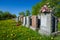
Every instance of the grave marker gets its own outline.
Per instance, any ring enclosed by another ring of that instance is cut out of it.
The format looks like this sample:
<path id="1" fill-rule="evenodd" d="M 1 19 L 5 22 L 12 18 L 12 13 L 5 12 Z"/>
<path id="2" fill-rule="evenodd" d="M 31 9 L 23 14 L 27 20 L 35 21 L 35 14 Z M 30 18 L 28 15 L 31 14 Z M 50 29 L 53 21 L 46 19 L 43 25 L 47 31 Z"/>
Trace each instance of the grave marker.
<path id="1" fill-rule="evenodd" d="M 41 22 L 39 33 L 43 35 L 50 35 L 54 32 L 56 32 L 57 28 L 55 27 L 57 27 L 56 23 L 57 25 L 56 20 L 57 20 L 53 15 L 53 11 L 48 8 L 47 5 L 44 5 L 41 9 L 41 16 L 40 14 L 41 18 L 40 16 Z"/>
<path id="2" fill-rule="evenodd" d="M 23 17 L 25 16 L 21 15 L 20 16 L 20 20 L 23 24 Z"/>
<path id="3" fill-rule="evenodd" d="M 29 27 L 30 25 L 30 16 L 26 16 L 26 27 Z"/>
<path id="4" fill-rule="evenodd" d="M 51 34 L 51 30 L 52 32 L 51 27 L 51 14 L 46 14 L 46 16 L 43 12 L 41 15 L 41 23 L 39 32 L 42 34 L 46 34 L 47 35 Z"/>
<path id="5" fill-rule="evenodd" d="M 37 20 L 38 22 L 37 17 L 38 16 L 33 15 L 32 18 L 32 26 L 30 28 L 34 30 L 36 30 L 37 26 Z"/>
<path id="6" fill-rule="evenodd" d="M 26 22 L 26 17 L 23 17 L 23 26 L 25 26 Z"/>

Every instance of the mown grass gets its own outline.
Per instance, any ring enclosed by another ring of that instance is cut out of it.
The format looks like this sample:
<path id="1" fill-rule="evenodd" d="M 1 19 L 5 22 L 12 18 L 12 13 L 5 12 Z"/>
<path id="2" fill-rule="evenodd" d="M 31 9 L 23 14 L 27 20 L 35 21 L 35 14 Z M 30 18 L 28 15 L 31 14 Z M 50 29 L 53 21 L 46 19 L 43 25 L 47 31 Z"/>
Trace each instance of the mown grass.
<path id="1" fill-rule="evenodd" d="M 23 26 L 16 26 L 16 22 L 14 20 L 2 20 L 2 21 L 0 21 L 0 40 L 53 40 L 54 39 L 54 40 L 60 40 L 60 36 L 58 36 L 54 38 L 53 37 L 46 37 L 46 36 L 42 36 L 35 31 L 32 30 Z M 59 24 L 58 24 L 59 25 Z M 60 27 L 59 28 L 60 28 Z M 60 29 L 59 30 L 60 30 Z"/>

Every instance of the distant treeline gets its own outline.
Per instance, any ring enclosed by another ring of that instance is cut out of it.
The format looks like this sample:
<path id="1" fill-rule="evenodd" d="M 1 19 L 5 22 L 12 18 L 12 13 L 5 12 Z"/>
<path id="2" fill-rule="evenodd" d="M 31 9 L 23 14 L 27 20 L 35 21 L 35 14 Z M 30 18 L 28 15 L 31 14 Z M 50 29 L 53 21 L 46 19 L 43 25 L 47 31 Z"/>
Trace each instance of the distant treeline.
<path id="1" fill-rule="evenodd" d="M 0 11 L 0 20 L 11 19 L 16 17 L 16 15 L 14 14 L 9 13 L 11 12 L 6 12 Z"/>

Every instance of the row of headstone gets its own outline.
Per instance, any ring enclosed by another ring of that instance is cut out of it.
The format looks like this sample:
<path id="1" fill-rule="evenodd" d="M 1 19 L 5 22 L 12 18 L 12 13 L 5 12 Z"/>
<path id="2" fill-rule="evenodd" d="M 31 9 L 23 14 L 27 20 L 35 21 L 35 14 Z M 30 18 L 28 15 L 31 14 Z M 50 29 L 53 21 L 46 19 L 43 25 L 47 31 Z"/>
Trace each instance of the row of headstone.
<path id="1" fill-rule="evenodd" d="M 32 25 L 30 28 L 34 30 L 36 30 L 37 26 L 37 20 L 38 22 L 37 17 L 38 16 L 33 15 L 35 16 L 32 16 L 32 23 L 31 21 Z"/>
<path id="2" fill-rule="evenodd" d="M 39 26 L 40 28 L 40 19 L 38 19 L 38 16 L 34 16 L 36 15 L 32 16 L 29 16 L 23 17 L 23 26 L 29 27 L 34 30 L 36 30 Z"/>
<path id="3" fill-rule="evenodd" d="M 24 17 L 23 18 L 23 26 L 29 27 L 30 23 L 30 17 L 28 16 Z"/>
<path id="4" fill-rule="evenodd" d="M 58 25 L 57 27 L 58 22 L 57 18 L 52 14 L 54 13 L 50 8 L 49 9 L 47 5 L 44 5 L 41 9 L 41 11 L 40 9 L 41 14 L 36 16 L 37 15 L 30 16 L 20 17 L 23 19 L 19 19 L 22 21 L 23 25 L 24 26 L 28 27 L 34 30 L 38 30 L 39 33 L 43 35 L 50 35 L 54 32 L 58 31 Z"/>
<path id="5" fill-rule="evenodd" d="M 49 35 L 52 33 L 57 31 L 57 18 L 55 17 L 50 13 L 46 14 L 43 13 L 39 16 L 34 16 L 36 15 L 32 16 L 29 16 L 23 17 L 23 26 L 29 27 L 30 28 L 34 30 L 37 30 L 38 28 L 38 31 L 40 34 Z"/>

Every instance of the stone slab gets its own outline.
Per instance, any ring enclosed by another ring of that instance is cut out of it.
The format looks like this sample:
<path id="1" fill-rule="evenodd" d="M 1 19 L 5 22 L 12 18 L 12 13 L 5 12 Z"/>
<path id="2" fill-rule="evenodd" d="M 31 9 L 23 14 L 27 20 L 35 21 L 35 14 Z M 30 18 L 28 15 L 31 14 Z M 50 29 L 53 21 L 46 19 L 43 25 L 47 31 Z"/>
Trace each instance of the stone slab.
<path id="1" fill-rule="evenodd" d="M 28 16 L 26 16 L 26 27 L 29 27 L 30 25 L 30 17 Z"/>
<path id="2" fill-rule="evenodd" d="M 37 24 L 38 20 L 37 21 L 37 16 L 33 15 L 32 18 L 32 26 L 33 28 L 37 28 Z"/>
<path id="3" fill-rule="evenodd" d="M 26 18 L 27 17 L 23 17 L 23 26 L 25 26 Z"/>
<path id="4" fill-rule="evenodd" d="M 52 28 L 51 25 L 51 14 L 47 13 L 49 14 L 41 14 L 41 23 L 39 33 L 47 35 L 50 35 L 51 33 Z"/>

